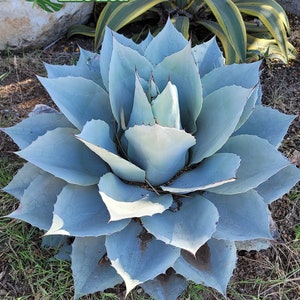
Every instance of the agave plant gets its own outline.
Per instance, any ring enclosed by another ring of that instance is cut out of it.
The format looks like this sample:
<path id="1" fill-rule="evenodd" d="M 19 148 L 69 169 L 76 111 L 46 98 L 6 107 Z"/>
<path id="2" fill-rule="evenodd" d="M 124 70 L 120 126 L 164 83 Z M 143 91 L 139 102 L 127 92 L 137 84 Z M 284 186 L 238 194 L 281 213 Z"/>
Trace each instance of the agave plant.
<path id="1" fill-rule="evenodd" d="M 169 19 L 162 31 L 154 38 L 150 35 L 139 45 L 107 28 L 100 55 L 83 50 L 76 66 L 56 66 L 46 64 L 48 78 L 38 77 L 59 109 L 37 110 L 19 124 L 2 130 L 12 137 L 20 149 L 16 154 L 28 161 L 4 190 L 20 200 L 20 207 L 8 216 L 21 219 L 46 231 L 45 237 L 73 237 L 71 257 L 76 299 L 86 294 L 104 290 L 124 282 L 127 294 L 138 285 L 156 299 L 175 299 L 187 286 L 187 280 L 211 287 L 226 295 L 226 288 L 235 266 L 237 249 L 259 249 L 268 247 L 272 237 L 268 205 L 288 191 L 300 178 L 300 171 L 277 150 L 293 118 L 261 104 L 261 86 L 259 82 L 259 63 L 226 65 L 215 40 L 193 47 L 173 26 Z"/>
<path id="2" fill-rule="evenodd" d="M 91 28 L 85 25 L 75 25 L 70 28 L 68 36 L 76 34 L 82 34 L 94 37 L 94 45 L 96 50 L 100 48 L 104 35 L 106 25 L 116 31 L 133 22 L 145 20 L 146 14 L 150 15 L 150 18 L 155 18 L 159 13 L 159 16 L 170 15 L 174 25 L 187 39 L 191 30 L 193 37 L 197 36 L 197 32 L 201 31 L 201 27 L 204 26 L 219 38 L 221 42 L 225 53 L 226 63 L 228 64 L 253 60 L 266 56 L 273 58 L 279 59 L 286 62 L 290 59 L 295 59 L 296 49 L 288 42 L 287 35 L 290 34 L 290 28 L 287 16 L 283 8 L 278 4 L 276 0 L 225 0 L 221 1 L 217 0 L 131 0 L 127 2 L 111 2 L 106 4 L 99 16 L 97 23 L 96 28 Z"/>

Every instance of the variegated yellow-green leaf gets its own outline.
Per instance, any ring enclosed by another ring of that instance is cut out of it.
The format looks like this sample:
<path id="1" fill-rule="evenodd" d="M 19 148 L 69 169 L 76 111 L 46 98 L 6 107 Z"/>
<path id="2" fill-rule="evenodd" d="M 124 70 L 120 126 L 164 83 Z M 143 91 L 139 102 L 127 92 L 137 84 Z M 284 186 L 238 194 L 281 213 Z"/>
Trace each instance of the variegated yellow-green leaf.
<path id="1" fill-rule="evenodd" d="M 273 6 L 268 3 L 263 1 L 258 3 L 249 1 L 238 1 L 237 6 L 241 12 L 255 17 L 259 18 L 269 31 L 277 42 L 278 45 L 283 54 L 286 63 L 288 60 L 288 44 L 286 32 L 286 29 L 289 30 L 288 24 L 285 18 L 285 13 L 280 11 Z"/>
<path id="2" fill-rule="evenodd" d="M 190 22 L 188 17 L 184 16 L 176 16 L 172 18 L 172 22 L 175 27 L 178 31 L 182 33 L 182 34 L 187 40 L 189 37 L 189 28 Z"/>
<path id="3" fill-rule="evenodd" d="M 95 38 L 94 45 L 95 49 L 99 49 L 103 39 L 104 35 L 105 27 L 108 26 L 112 30 L 116 31 L 118 30 L 154 6 L 168 0 L 132 0 L 128 2 L 111 2 L 106 4 L 99 17 L 97 23 L 95 33 Z"/>
<path id="4" fill-rule="evenodd" d="M 229 41 L 220 25 L 216 22 L 207 20 L 203 20 L 198 23 L 204 26 L 216 35 L 220 40 L 222 44 L 224 52 L 225 52 L 226 63 L 229 64 L 236 63 L 240 61 L 240 59 L 236 52 Z"/>
<path id="5" fill-rule="evenodd" d="M 246 57 L 246 31 L 243 19 L 239 10 L 232 0 L 226 0 L 222 1 L 216 0 L 205 0 L 206 4 L 207 4 L 214 15 L 217 21 L 225 36 L 229 42 L 231 46 L 235 51 L 241 62 L 244 62 Z"/>
<path id="6" fill-rule="evenodd" d="M 86 25 L 78 24 L 70 27 L 67 33 L 67 38 L 69 38 L 74 35 L 79 34 L 91 37 L 95 37 L 95 28 L 90 27 Z"/>

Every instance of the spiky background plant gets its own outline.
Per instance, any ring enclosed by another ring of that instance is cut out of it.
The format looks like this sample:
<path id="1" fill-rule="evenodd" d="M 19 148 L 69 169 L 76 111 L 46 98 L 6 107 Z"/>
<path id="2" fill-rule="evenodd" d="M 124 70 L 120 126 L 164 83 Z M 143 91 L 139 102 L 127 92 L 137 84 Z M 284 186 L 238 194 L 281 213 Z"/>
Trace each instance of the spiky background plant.
<path id="1" fill-rule="evenodd" d="M 287 16 L 283 8 L 274 0 L 158 0 L 129 0 L 131 1 L 120 2 L 116 1 L 108 2 L 102 10 L 97 21 L 96 29 L 85 25 L 74 25 L 68 31 L 69 37 L 75 34 L 83 34 L 89 36 L 94 37 L 94 49 L 99 50 L 104 36 L 106 26 L 116 31 L 133 22 L 141 21 L 144 27 L 146 19 L 150 21 L 158 17 L 162 20 L 167 16 L 171 17 L 172 22 L 177 29 L 188 39 L 190 33 L 194 40 L 198 33 L 203 31 L 203 25 L 220 39 L 225 55 L 227 64 L 258 60 L 260 56 L 278 59 L 287 63 L 289 59 L 296 59 L 296 49 L 288 41 L 287 37 L 290 33 L 290 28 Z M 142 29 L 136 33 L 137 40 L 142 33 Z M 152 30 L 157 32 L 157 23 Z"/>
<path id="2" fill-rule="evenodd" d="M 204 44 L 194 47 L 168 21 L 163 30 L 154 38 L 150 35 L 139 45 L 107 28 L 100 55 L 82 50 L 77 66 L 62 66 L 46 65 L 49 78 L 39 78 L 60 111 L 42 107 L 35 109 L 28 118 L 13 127 L 2 129 L 12 137 L 19 147 L 18 155 L 28 161 L 4 190 L 20 200 L 20 207 L 8 216 L 23 220 L 46 231 L 45 244 L 54 244 L 70 236 L 74 238 L 71 256 L 76 299 L 86 294 L 104 290 L 125 281 L 127 294 L 138 285 L 156 299 L 175 299 L 186 288 L 188 280 L 214 288 L 224 295 L 235 265 L 237 249 L 259 249 L 268 247 L 272 239 L 271 218 L 267 205 L 288 191 L 300 178 L 300 171 L 277 150 L 293 118 L 261 104 L 261 87 L 259 81 L 259 63 L 225 65 L 223 57 L 214 39 Z M 62 247 L 60 257 L 67 257 L 68 244 Z"/>

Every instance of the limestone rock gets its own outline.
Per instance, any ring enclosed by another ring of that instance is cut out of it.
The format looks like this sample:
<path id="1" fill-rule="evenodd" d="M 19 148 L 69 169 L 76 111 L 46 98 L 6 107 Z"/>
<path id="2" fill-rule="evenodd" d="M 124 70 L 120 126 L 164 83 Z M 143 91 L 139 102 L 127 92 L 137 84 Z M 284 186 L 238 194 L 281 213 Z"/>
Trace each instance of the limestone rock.
<path id="1" fill-rule="evenodd" d="M 38 48 L 46 46 L 57 39 L 65 33 L 71 25 L 77 24 L 81 24 L 87 21 L 93 9 L 93 2 L 89 2 L 65 3 L 63 8 L 60 11 L 52 13 L 46 12 L 36 5 L 33 8 L 33 3 L 22 0 L 0 0 L 0 50 L 8 49 L 19 50 L 26 48 Z"/>

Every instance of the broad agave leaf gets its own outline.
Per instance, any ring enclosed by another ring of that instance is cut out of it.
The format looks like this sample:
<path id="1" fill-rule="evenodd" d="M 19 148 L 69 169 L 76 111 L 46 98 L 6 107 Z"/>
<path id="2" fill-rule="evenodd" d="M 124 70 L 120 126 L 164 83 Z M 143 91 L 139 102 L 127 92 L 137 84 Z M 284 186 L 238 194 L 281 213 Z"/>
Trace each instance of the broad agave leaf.
<path id="1" fill-rule="evenodd" d="M 226 294 L 226 287 L 236 263 L 236 248 L 234 243 L 230 241 L 221 239 L 219 240 L 213 238 L 197 250 L 196 256 L 182 249 L 180 256 L 175 263 L 174 268 L 176 272 L 182 275 L 187 279 L 193 281 L 198 284 L 203 284 L 214 288 L 224 295 Z"/>
<path id="2" fill-rule="evenodd" d="M 73 262 L 72 265 L 72 271 L 74 280 L 75 292 L 74 298 L 77 299 L 84 295 L 96 292 L 99 290 L 103 290 L 120 283 L 123 281 L 116 271 L 105 258 L 106 253 L 105 240 L 105 236 L 101 236 L 97 237 L 77 237 L 73 243 L 72 248 L 72 253 L 71 257 Z"/>
<path id="3" fill-rule="evenodd" d="M 159 300 L 171 300 L 176 299 L 178 295 L 182 293 L 187 287 L 187 283 L 185 279 L 181 276 L 175 273 L 174 269 L 168 269 L 166 274 L 162 274 L 158 276 L 154 279 L 146 282 L 141 285 L 145 292 L 152 296 L 152 298 Z"/>
<path id="4" fill-rule="evenodd" d="M 20 200 L 20 207 L 8 216 L 26 221 L 46 231 L 46 238 L 52 245 L 50 238 L 61 241 L 68 236 L 74 237 L 71 256 L 76 299 L 86 294 L 106 289 L 124 281 L 127 294 L 139 284 L 154 299 L 168 300 L 175 299 L 186 287 L 189 280 L 212 287 L 224 295 L 236 262 L 236 249 L 261 249 L 269 245 L 271 240 L 269 204 L 287 192 L 300 178 L 300 171 L 277 150 L 293 118 L 261 105 L 261 87 L 259 81 L 259 63 L 226 66 L 215 39 L 193 48 L 168 20 L 164 30 L 155 37 L 149 36 L 139 45 L 107 28 L 100 56 L 83 50 L 76 66 L 46 66 L 50 78 L 39 78 L 61 111 L 48 110 L 52 113 L 31 114 L 29 118 L 10 128 L 2 129 L 21 147 L 17 154 L 28 161 L 4 190 Z M 60 256 L 68 259 L 69 255 L 62 252 Z M 66 245 L 67 253 L 71 245 Z"/>
<path id="5" fill-rule="evenodd" d="M 80 57 L 76 65 L 77 66 L 71 65 L 53 65 L 45 63 L 45 67 L 47 72 L 48 78 L 54 78 L 67 76 L 82 77 L 92 80 L 102 86 L 101 82 L 102 82 L 101 74 L 100 73 L 99 54 L 84 50 L 84 49 L 80 48 Z"/>

